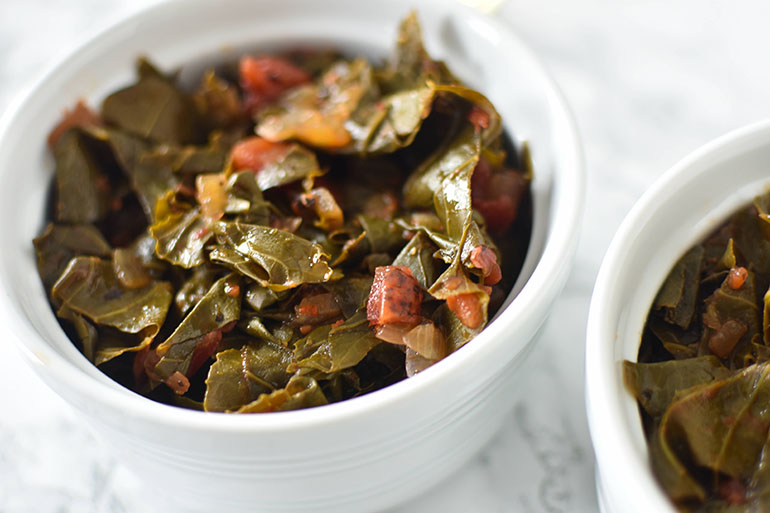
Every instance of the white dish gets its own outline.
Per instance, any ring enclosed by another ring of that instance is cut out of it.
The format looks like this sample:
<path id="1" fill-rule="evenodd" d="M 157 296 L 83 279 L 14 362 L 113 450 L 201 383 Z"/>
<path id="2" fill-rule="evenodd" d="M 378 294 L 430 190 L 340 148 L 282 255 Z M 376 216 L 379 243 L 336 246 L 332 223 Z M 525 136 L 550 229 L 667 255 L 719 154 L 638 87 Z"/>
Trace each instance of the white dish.
<path id="1" fill-rule="evenodd" d="M 585 180 L 582 156 L 573 121 L 558 90 L 533 54 L 502 24 L 454 2 L 393 0 L 386 2 L 287 0 L 276 2 L 187 0 L 158 4 L 100 33 L 52 69 L 3 117 L 0 130 L 0 176 L 5 184 L 0 192 L 0 232 L 5 250 L 0 258 L 0 311 L 7 335 L 16 342 L 40 377 L 78 410 L 84 420 L 114 448 L 120 461 L 145 480 L 154 505 L 164 501 L 186 511 L 248 512 L 265 511 L 377 511 L 407 499 L 454 471 L 490 438 L 508 411 L 511 381 L 566 279 L 576 244 Z M 413 7 L 420 9 L 427 47 L 436 58 L 444 58 L 456 74 L 488 95 L 497 106 L 510 133 L 530 141 L 535 164 L 533 237 L 525 268 L 514 290 L 519 294 L 479 337 L 455 354 L 413 378 L 366 396 L 316 409 L 264 415 L 229 416 L 182 410 L 153 402 L 118 386 L 91 365 L 76 349 L 58 325 L 37 275 L 31 241 L 43 227 L 45 199 L 54 166 L 45 148 L 45 137 L 64 109 L 83 97 L 96 106 L 105 95 L 132 80 L 134 59 L 144 53 L 165 69 L 235 56 L 240 48 L 262 48 L 319 42 L 385 56 L 392 46 L 398 21 Z"/>
<path id="2" fill-rule="evenodd" d="M 588 321 L 586 357 L 586 396 L 588 420 L 597 460 L 597 488 L 602 511 L 606 513 L 675 513 L 675 509 L 654 478 L 648 460 L 647 446 L 636 401 L 623 385 L 621 364 L 623 360 L 636 361 L 644 325 L 655 295 L 676 261 L 692 246 L 713 231 L 733 212 L 767 190 L 770 180 L 767 170 L 770 162 L 770 121 L 765 121 L 730 133 L 700 148 L 667 171 L 639 200 L 621 224 L 604 258 L 593 293 Z"/>

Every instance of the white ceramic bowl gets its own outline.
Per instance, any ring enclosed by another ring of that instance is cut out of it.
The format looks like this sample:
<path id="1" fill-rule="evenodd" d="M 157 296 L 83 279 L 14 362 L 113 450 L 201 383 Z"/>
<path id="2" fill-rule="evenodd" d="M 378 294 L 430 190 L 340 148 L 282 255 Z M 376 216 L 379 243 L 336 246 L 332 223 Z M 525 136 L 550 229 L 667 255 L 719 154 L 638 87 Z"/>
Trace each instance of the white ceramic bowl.
<path id="1" fill-rule="evenodd" d="M 166 499 L 185 511 L 248 512 L 265 511 L 375 511 L 407 499 L 449 474 L 470 457 L 497 430 L 510 404 L 512 377 L 566 280 L 575 246 L 584 188 L 582 157 L 574 126 L 560 94 L 533 54 L 501 23 L 455 3 L 440 0 L 371 2 L 352 0 L 283 0 L 279 2 L 189 0 L 157 5 L 100 33 L 53 69 L 3 119 L 0 137 L 0 238 L 4 241 L 0 264 L 0 310 L 6 335 L 15 340 L 39 375 L 80 412 L 97 433 L 114 447 L 119 459 L 147 482 L 153 503 Z M 31 242 L 43 225 L 43 207 L 54 164 L 45 149 L 45 137 L 64 109 L 84 97 L 95 106 L 111 91 L 132 81 L 134 58 L 146 53 L 163 68 L 235 57 L 238 49 L 321 43 L 383 56 L 392 48 L 398 22 L 413 7 L 418 6 L 429 51 L 447 61 L 456 74 L 494 100 L 510 133 L 530 141 L 537 173 L 533 184 L 534 234 L 524 273 L 516 285 L 517 297 L 478 338 L 447 359 L 415 377 L 364 397 L 310 410 L 262 415 L 229 416 L 188 411 L 155 403 L 118 386 L 95 369 L 75 348 L 58 326 L 36 272 Z"/>
<path id="2" fill-rule="evenodd" d="M 612 241 L 603 261 L 594 289 L 588 321 L 586 357 L 586 394 L 588 421 L 597 461 L 597 488 L 602 511 L 606 513 L 675 513 L 675 509 L 657 483 L 650 469 L 646 442 L 636 401 L 623 385 L 621 367 L 622 360 L 636 361 L 644 324 L 655 295 L 676 261 L 692 246 L 713 231 L 736 210 L 770 187 L 770 121 L 765 121 L 730 133 L 704 146 L 667 171 L 642 197 L 624 220 Z"/>

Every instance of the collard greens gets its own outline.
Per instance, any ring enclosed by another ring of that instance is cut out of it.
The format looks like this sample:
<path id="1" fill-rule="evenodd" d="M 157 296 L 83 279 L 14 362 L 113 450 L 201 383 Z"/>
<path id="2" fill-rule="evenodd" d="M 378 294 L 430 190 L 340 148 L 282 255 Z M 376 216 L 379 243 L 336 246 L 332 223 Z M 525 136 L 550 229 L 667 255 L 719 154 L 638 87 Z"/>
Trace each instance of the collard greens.
<path id="1" fill-rule="evenodd" d="M 770 425 L 770 368 L 768 338 L 770 331 L 770 269 L 767 257 L 770 246 L 767 211 L 770 195 L 757 197 L 752 205 L 734 214 L 731 220 L 689 251 L 677 262 L 660 288 L 648 317 L 637 363 L 624 362 L 624 375 L 627 387 L 637 399 L 642 410 L 649 443 L 652 468 L 660 483 L 681 512 L 747 512 L 770 511 L 770 482 L 768 468 Z"/>
<path id="2" fill-rule="evenodd" d="M 515 281 L 530 238 L 531 208 L 528 193 L 532 172 L 526 146 L 519 152 L 502 132 L 502 119 L 485 95 L 462 84 L 443 63 L 432 60 L 424 46 L 415 12 L 402 21 L 393 55 L 382 63 L 325 49 L 244 55 L 239 61 L 206 71 L 197 87 L 187 88 L 143 58 L 137 63 L 138 80 L 105 98 L 97 114 L 82 104 L 53 131 L 49 140 L 56 165 L 48 224 L 34 243 L 41 280 L 65 331 L 88 359 L 123 385 L 164 403 L 212 412 L 255 413 L 314 407 L 359 396 L 413 375 L 468 342 L 482 330 Z M 689 313 L 696 264 L 675 285 L 667 308 L 684 321 Z M 712 302 L 719 319 L 744 298 L 727 295 Z M 760 325 L 748 326 L 738 358 L 750 354 Z M 691 342 L 685 337 L 672 343 L 683 346 Z"/>

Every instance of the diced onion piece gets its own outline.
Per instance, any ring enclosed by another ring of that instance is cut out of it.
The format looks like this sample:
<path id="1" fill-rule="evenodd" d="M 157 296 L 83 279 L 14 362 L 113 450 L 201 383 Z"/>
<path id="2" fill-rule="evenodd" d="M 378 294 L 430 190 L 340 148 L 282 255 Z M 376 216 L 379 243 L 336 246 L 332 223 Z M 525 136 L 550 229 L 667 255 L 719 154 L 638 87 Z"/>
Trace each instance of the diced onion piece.
<path id="1" fill-rule="evenodd" d="M 404 336 L 410 331 L 411 325 L 400 324 L 396 323 L 397 324 L 389 324 L 377 326 L 375 328 L 375 336 L 379 339 L 391 343 L 399 345 L 404 345 Z"/>
<path id="2" fill-rule="evenodd" d="M 410 348 L 406 348 L 405 368 L 407 377 L 411 378 L 411 377 L 432 365 L 439 360 L 434 360 L 426 358 Z"/>
<path id="3" fill-rule="evenodd" d="M 300 204 L 304 207 L 313 210 L 318 218 L 314 225 L 326 231 L 331 231 L 336 230 L 342 227 L 344 223 L 343 213 L 331 192 L 326 187 L 319 187 L 301 195 L 300 200 Z"/>
<path id="4" fill-rule="evenodd" d="M 113 268 L 116 276 L 121 284 L 128 289 L 136 289 L 144 287 L 150 284 L 152 280 L 147 271 L 137 257 L 131 250 L 124 248 L 119 248 L 114 250 L 113 255 Z"/>
<path id="5" fill-rule="evenodd" d="M 211 221 L 217 221 L 223 216 L 227 205 L 226 180 L 223 174 L 201 174 L 196 177 L 196 198 L 201 207 L 201 213 L 203 217 Z"/>
<path id="6" fill-rule="evenodd" d="M 413 328 L 407 333 L 402 338 L 404 344 L 409 348 L 415 351 L 425 358 L 433 360 L 439 360 L 446 356 L 447 352 L 447 342 L 445 337 L 441 330 L 430 321 L 426 321 Z"/>

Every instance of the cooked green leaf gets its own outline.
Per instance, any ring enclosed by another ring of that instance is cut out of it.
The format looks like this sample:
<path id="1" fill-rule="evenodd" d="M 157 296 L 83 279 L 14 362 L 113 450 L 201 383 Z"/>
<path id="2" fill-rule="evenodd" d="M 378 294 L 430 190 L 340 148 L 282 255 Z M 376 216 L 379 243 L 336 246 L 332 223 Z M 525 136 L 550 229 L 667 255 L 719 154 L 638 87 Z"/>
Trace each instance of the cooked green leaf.
<path id="1" fill-rule="evenodd" d="M 44 285 L 49 290 L 72 258 L 76 256 L 86 256 L 109 257 L 111 253 L 111 248 L 98 230 L 90 225 L 61 225 L 49 223 L 41 235 L 33 241 L 37 257 L 37 267 Z"/>
<path id="2" fill-rule="evenodd" d="M 57 197 L 56 220 L 62 223 L 81 224 L 91 223 L 97 221 L 103 217 L 107 211 L 107 197 L 109 190 L 109 183 L 106 176 L 102 172 L 96 159 L 87 145 L 87 139 L 83 133 L 76 129 L 71 129 L 62 134 L 54 148 L 54 156 L 56 164 L 56 175 Z"/>
<path id="3" fill-rule="evenodd" d="M 161 357 L 155 368 L 155 372 L 164 379 L 176 372 L 187 374 L 194 351 L 204 336 L 216 331 L 220 331 L 228 325 L 238 320 L 240 316 L 241 296 L 240 278 L 234 274 L 230 274 L 216 281 L 205 295 L 193 308 L 169 337 L 156 347 L 156 353 Z"/>
<path id="4" fill-rule="evenodd" d="M 204 410 L 209 411 L 234 411 L 257 399 L 261 394 L 268 393 L 286 386 L 291 376 L 285 371 L 292 357 L 291 351 L 279 345 L 265 341 L 253 341 L 239 349 L 229 349 L 216 354 L 216 360 L 210 369 L 206 381 L 206 391 L 204 399 Z"/>
<path id="5" fill-rule="evenodd" d="M 303 283 L 318 283 L 328 281 L 332 276 L 332 270 L 327 263 L 328 257 L 319 245 L 285 231 L 263 226 L 221 222 L 217 224 L 217 239 L 221 246 L 214 249 L 209 257 L 214 261 L 222 263 L 245 274 L 271 290 L 278 291 L 296 287 Z"/>

